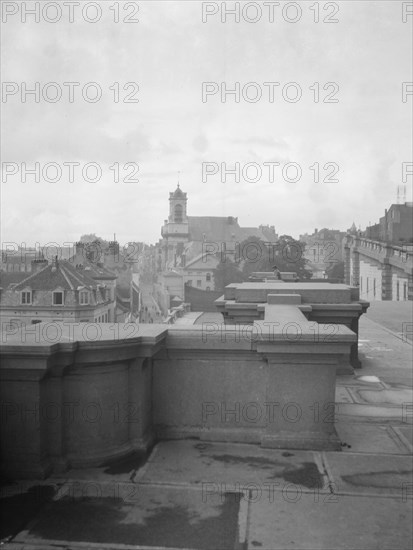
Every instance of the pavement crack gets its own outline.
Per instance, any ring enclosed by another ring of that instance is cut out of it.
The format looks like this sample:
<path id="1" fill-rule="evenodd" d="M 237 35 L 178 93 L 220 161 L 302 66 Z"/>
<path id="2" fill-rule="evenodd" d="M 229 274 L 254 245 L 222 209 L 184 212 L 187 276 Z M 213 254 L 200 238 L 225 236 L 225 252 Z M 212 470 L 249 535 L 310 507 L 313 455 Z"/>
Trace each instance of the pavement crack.
<path id="1" fill-rule="evenodd" d="M 335 494 L 334 489 L 334 484 L 335 486 L 334 482 L 329 481 L 327 486 L 330 493 L 331 494 Z"/>
<path id="2" fill-rule="evenodd" d="M 327 458 L 324 452 L 321 452 L 320 456 L 321 468 L 323 475 L 327 481 L 326 485 L 330 493 L 331 494 L 335 494 L 334 487 L 335 489 L 336 484 L 333 477 L 328 464 L 327 459 Z"/>

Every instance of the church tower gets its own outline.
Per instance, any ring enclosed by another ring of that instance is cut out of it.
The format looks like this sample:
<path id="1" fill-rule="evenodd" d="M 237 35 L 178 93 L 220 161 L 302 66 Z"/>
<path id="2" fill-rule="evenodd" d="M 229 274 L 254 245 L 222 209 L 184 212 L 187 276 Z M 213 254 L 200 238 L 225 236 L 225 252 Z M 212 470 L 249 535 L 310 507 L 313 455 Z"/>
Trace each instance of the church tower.
<path id="1" fill-rule="evenodd" d="M 177 189 L 169 194 L 169 218 L 165 221 L 161 231 L 163 239 L 162 245 L 163 253 L 163 269 L 173 268 L 181 264 L 181 256 L 184 250 L 184 246 L 189 240 L 189 223 L 187 215 L 187 194 L 181 190 L 178 182 Z"/>
<path id="2" fill-rule="evenodd" d="M 168 221 L 171 223 L 181 224 L 187 222 L 187 193 L 185 193 L 180 189 L 179 182 L 177 188 L 177 189 L 169 194 L 170 195 L 169 200 L 170 204 L 169 213 L 169 217 Z"/>

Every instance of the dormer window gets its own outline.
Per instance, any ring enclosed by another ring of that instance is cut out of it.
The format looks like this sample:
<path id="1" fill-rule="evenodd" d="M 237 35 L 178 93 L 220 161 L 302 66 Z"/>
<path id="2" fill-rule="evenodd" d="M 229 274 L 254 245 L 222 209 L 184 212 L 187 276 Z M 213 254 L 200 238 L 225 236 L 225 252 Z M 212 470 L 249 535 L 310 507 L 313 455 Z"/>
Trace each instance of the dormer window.
<path id="1" fill-rule="evenodd" d="M 21 304 L 24 305 L 32 304 L 32 292 L 30 291 L 22 291 L 21 294 Z"/>
<path id="2" fill-rule="evenodd" d="M 64 300 L 63 291 L 54 291 L 53 294 L 53 305 L 62 305 L 64 304 Z"/>
<path id="3" fill-rule="evenodd" d="M 79 301 L 80 305 L 89 305 L 89 292 L 85 290 L 79 292 Z"/>

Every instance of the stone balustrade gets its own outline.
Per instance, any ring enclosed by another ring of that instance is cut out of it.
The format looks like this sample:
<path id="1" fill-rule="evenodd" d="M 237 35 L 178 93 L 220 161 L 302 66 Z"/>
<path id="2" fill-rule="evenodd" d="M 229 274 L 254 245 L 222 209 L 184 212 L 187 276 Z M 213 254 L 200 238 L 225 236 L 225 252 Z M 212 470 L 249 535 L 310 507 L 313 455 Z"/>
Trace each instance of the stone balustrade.
<path id="1" fill-rule="evenodd" d="M 370 289 L 374 280 L 376 286 L 381 288 L 381 294 L 374 299 L 389 300 L 399 300 L 400 296 L 395 288 L 397 281 L 402 285 L 407 284 L 407 299 L 413 300 L 413 243 L 407 243 L 401 246 L 388 242 L 380 242 L 354 235 L 347 235 L 344 240 L 345 278 L 345 282 L 361 286 L 362 278 L 365 283 L 362 295 L 367 295 L 367 278 L 370 278 Z M 368 272 L 370 264 L 377 269 L 374 275 Z M 392 283 L 394 278 L 396 280 L 396 284 Z"/>

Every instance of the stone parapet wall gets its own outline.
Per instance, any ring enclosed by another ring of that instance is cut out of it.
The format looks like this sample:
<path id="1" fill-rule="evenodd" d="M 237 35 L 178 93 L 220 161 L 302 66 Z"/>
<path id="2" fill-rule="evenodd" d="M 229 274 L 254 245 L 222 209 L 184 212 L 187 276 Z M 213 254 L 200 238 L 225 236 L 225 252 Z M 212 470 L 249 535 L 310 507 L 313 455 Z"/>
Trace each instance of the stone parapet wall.
<path id="1" fill-rule="evenodd" d="M 367 258 L 362 258 L 360 261 L 360 295 L 363 299 L 370 300 L 382 300 L 383 274 L 383 265 L 377 264 L 377 262 L 372 261 Z"/>
<path id="2" fill-rule="evenodd" d="M 1 354 L 1 433 L 2 441 L 1 468 L 6 475 L 21 477 L 40 477 L 69 468 L 103 464 L 112 459 L 137 450 L 146 452 L 157 439 L 192 437 L 217 441 L 240 441 L 274 447 L 320 449 L 340 449 L 334 426 L 334 399 L 336 368 L 358 337 L 345 325 L 327 339 L 317 337 L 303 315 L 303 329 L 299 337 L 286 333 L 275 322 L 261 326 L 234 326 L 212 323 L 196 326 L 82 324 L 40 323 L 26 333 L 24 328 L 3 334 Z"/>
<path id="3" fill-rule="evenodd" d="M 275 281 L 271 283 L 235 283 L 228 285 L 225 289 L 224 295 L 215 302 L 217 309 L 222 315 L 226 324 L 251 324 L 264 319 L 267 300 L 272 295 L 281 297 L 290 295 L 300 297 L 300 302 L 297 306 L 305 316 L 307 320 L 313 322 L 312 330 L 321 336 L 320 330 L 324 331 L 325 335 L 330 335 L 336 332 L 338 325 L 343 324 L 351 329 L 358 336 L 358 319 L 369 308 L 369 303 L 359 297 L 359 288 L 343 284 L 319 283 L 295 283 L 289 284 L 282 281 Z M 351 351 L 346 361 L 341 361 L 338 374 L 352 374 L 354 368 L 360 368 L 361 364 L 358 358 L 358 350 L 357 341 L 351 345 Z M 286 332 L 291 327 L 291 323 L 286 319 L 279 319 L 280 325 Z M 302 321 L 295 323 L 301 328 Z M 321 328 L 320 323 L 324 323 L 325 327 Z"/>

